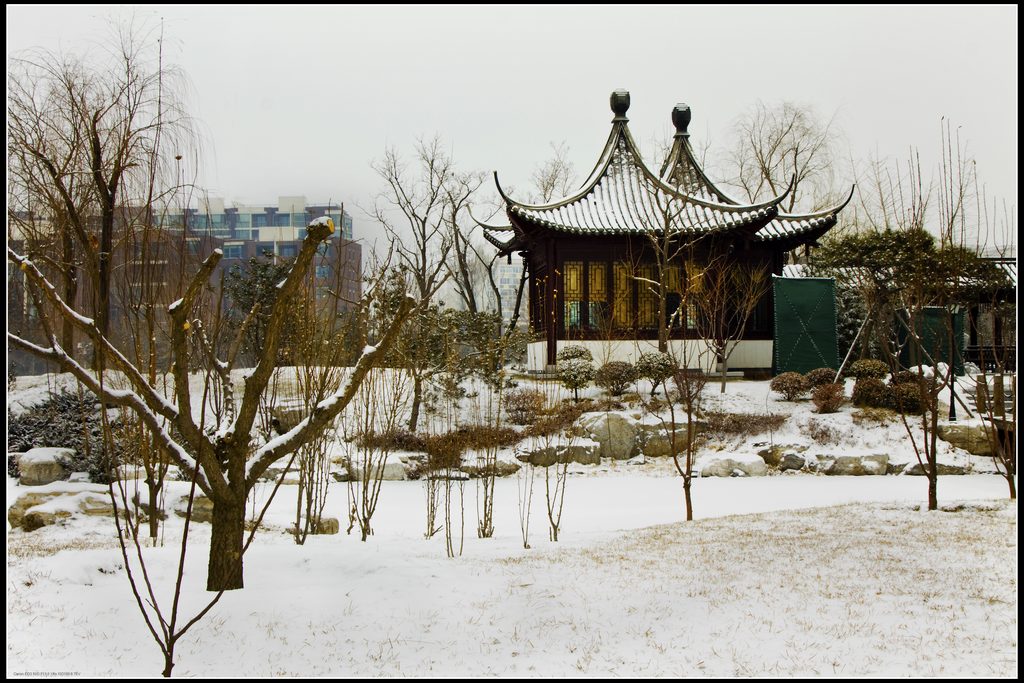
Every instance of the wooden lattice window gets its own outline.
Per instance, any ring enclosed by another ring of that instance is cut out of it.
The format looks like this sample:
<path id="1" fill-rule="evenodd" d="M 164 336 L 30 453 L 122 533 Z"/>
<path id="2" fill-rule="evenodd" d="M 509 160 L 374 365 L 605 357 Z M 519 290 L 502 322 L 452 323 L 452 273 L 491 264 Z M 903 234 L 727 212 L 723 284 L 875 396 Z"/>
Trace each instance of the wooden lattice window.
<path id="1" fill-rule="evenodd" d="M 563 264 L 564 301 L 565 319 L 564 323 L 567 330 L 579 329 L 581 322 L 580 314 L 583 297 L 583 261 L 568 261 Z"/>
<path id="2" fill-rule="evenodd" d="M 613 267 L 613 291 L 614 295 L 613 308 L 613 325 L 619 329 L 627 329 L 632 327 L 633 321 L 632 311 L 633 305 L 633 283 L 631 267 L 625 263 L 615 263 Z"/>
<path id="3" fill-rule="evenodd" d="M 589 263 L 588 270 L 588 323 L 591 330 L 600 330 L 606 326 L 608 313 L 608 287 L 607 264 L 603 262 Z"/>
<path id="4" fill-rule="evenodd" d="M 640 268 L 639 276 L 641 280 L 637 283 L 638 289 L 639 327 L 644 328 L 652 328 L 657 326 L 657 313 L 656 296 L 654 290 L 656 279 L 655 267 L 651 265 L 645 265 Z"/>

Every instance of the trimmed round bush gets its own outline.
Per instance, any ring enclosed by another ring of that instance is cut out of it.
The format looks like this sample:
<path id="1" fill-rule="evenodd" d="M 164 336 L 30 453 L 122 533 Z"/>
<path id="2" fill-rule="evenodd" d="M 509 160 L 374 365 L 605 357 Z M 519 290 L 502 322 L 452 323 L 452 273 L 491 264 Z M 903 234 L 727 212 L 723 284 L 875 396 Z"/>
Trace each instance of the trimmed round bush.
<path id="1" fill-rule="evenodd" d="M 540 412 L 545 408 L 546 402 L 545 394 L 541 391 L 522 388 L 509 391 L 504 396 L 506 414 L 510 422 L 517 425 L 523 425 L 532 424 Z"/>
<path id="2" fill-rule="evenodd" d="M 805 374 L 805 379 L 810 390 L 812 390 L 820 386 L 836 382 L 836 373 L 834 369 L 822 367 L 812 370 Z"/>
<path id="3" fill-rule="evenodd" d="M 660 352 L 648 352 L 640 355 L 636 363 L 635 369 L 638 377 L 650 380 L 652 384 L 651 396 L 653 396 L 657 387 L 675 374 L 677 367 L 675 361 L 669 354 Z"/>
<path id="4" fill-rule="evenodd" d="M 619 361 L 610 361 L 597 370 L 594 381 L 596 385 L 606 390 L 613 396 L 621 395 L 636 379 L 636 370 L 630 363 Z"/>
<path id="5" fill-rule="evenodd" d="M 586 347 L 575 345 L 568 345 L 559 350 L 556 356 L 556 363 L 560 364 L 564 361 L 572 359 L 584 359 L 592 363 L 593 359 L 591 352 Z"/>
<path id="6" fill-rule="evenodd" d="M 881 361 L 873 359 L 863 359 L 852 362 L 847 369 L 845 375 L 859 380 L 865 378 L 882 379 L 889 375 L 889 366 L 885 363 Z"/>
<path id="7" fill-rule="evenodd" d="M 828 384 L 822 384 L 813 389 L 812 394 L 812 400 L 817 409 L 817 413 L 833 413 L 837 412 L 845 400 L 844 389 L 844 385 L 839 383 L 830 383 Z"/>
<path id="8" fill-rule="evenodd" d="M 793 401 L 806 392 L 809 388 L 803 374 L 796 372 L 785 372 L 772 379 L 770 385 L 770 389 L 778 393 L 782 394 L 787 401 Z"/>
<path id="9" fill-rule="evenodd" d="M 855 405 L 860 407 L 883 408 L 891 407 L 889 387 L 879 379 L 870 377 L 867 377 L 856 380 L 852 394 L 852 401 Z"/>
<path id="10" fill-rule="evenodd" d="M 594 379 L 595 373 L 592 362 L 584 358 L 570 358 L 557 363 L 559 375 L 564 386 L 569 389 L 573 390 L 575 400 L 579 399 L 578 393 L 579 389 L 584 388 Z"/>
<path id="11" fill-rule="evenodd" d="M 901 370 L 893 375 L 892 379 L 890 381 L 890 386 L 894 386 L 902 384 L 914 384 L 923 385 L 925 382 L 925 378 L 915 370 Z"/>
<path id="12" fill-rule="evenodd" d="M 916 382 L 895 384 L 890 387 L 892 407 L 900 413 L 918 415 L 922 413 L 926 404 L 926 395 L 920 381 Z"/>

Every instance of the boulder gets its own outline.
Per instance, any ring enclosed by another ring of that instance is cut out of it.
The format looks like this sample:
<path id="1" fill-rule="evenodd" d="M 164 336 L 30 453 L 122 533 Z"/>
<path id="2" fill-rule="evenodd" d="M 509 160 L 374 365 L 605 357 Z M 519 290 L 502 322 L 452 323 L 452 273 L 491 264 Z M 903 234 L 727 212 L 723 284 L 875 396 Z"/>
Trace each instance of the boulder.
<path id="1" fill-rule="evenodd" d="M 8 510 L 8 520 L 12 528 L 20 527 L 26 531 L 31 531 L 66 519 L 77 513 L 95 516 L 108 516 L 114 514 L 108 493 L 98 490 L 66 490 L 31 492 L 22 494 Z"/>
<path id="2" fill-rule="evenodd" d="M 317 534 L 326 535 L 334 535 L 339 533 L 340 525 L 338 518 L 322 517 L 320 518 L 317 528 Z"/>
<path id="3" fill-rule="evenodd" d="M 781 464 L 786 455 L 793 455 L 800 458 L 801 464 L 805 460 L 798 454 L 807 450 L 807 446 L 782 444 L 770 446 L 756 452 L 765 462 L 769 467 L 781 467 Z M 765 444 L 753 444 L 756 446 Z"/>
<path id="4" fill-rule="evenodd" d="M 638 454 L 639 450 L 637 442 L 637 419 L 627 412 L 604 412 L 584 413 L 579 420 L 579 425 L 600 445 L 599 456 L 620 460 L 626 460 Z"/>
<path id="5" fill-rule="evenodd" d="M 114 512 L 109 496 L 93 493 L 79 494 L 78 508 L 82 513 L 92 516 L 112 516 Z"/>
<path id="6" fill-rule="evenodd" d="M 782 455 L 778 465 L 780 471 L 787 471 L 791 470 L 796 471 L 802 470 L 805 466 L 806 462 L 804 457 L 795 452 L 790 451 Z"/>
<path id="7" fill-rule="evenodd" d="M 201 494 L 196 494 L 193 501 L 191 522 L 211 523 L 213 515 L 213 501 Z M 174 507 L 174 511 L 176 515 L 183 518 L 186 516 L 188 499 L 187 496 L 183 496 L 177 502 Z"/>
<path id="8" fill-rule="evenodd" d="M 21 486 L 39 486 L 65 479 L 69 476 L 69 471 L 58 461 L 63 459 L 73 457 L 75 453 L 73 449 L 47 447 L 49 448 L 34 448 L 22 454 L 17 460 Z"/>
<path id="9" fill-rule="evenodd" d="M 464 464 L 460 469 L 472 478 L 479 478 L 490 475 L 492 469 L 495 476 L 501 477 L 508 476 L 516 473 L 521 467 L 520 463 L 505 461 L 497 461 L 491 466 L 483 463 L 479 464 Z"/>
<path id="10" fill-rule="evenodd" d="M 64 510 L 47 511 L 43 510 L 34 509 L 27 511 L 21 522 L 21 526 L 24 531 L 30 532 L 45 526 L 53 525 L 59 520 L 66 519 L 71 516 L 71 512 Z"/>
<path id="11" fill-rule="evenodd" d="M 992 448 L 984 426 L 980 425 L 948 424 L 939 424 L 937 431 L 938 438 L 943 440 L 974 455 L 993 456 Z"/>
<path id="12" fill-rule="evenodd" d="M 589 439 L 578 439 L 568 443 L 554 443 L 546 444 L 539 439 L 526 447 L 517 451 L 516 458 L 522 462 L 545 467 L 560 463 L 576 462 L 582 464 L 600 464 L 601 452 L 599 443 Z"/>
<path id="13" fill-rule="evenodd" d="M 637 428 L 637 441 L 638 447 L 644 455 L 651 457 L 667 457 L 672 455 L 672 443 L 671 438 L 672 430 L 670 424 L 660 424 L 638 423 Z M 675 431 L 677 447 L 682 453 L 685 449 L 687 429 L 685 423 L 676 425 Z M 693 428 L 694 437 L 701 433 L 703 427 L 698 423 L 694 423 Z"/>
<path id="14" fill-rule="evenodd" d="M 765 476 L 767 472 L 767 467 L 764 461 L 760 456 L 754 455 L 733 453 L 728 455 L 720 454 L 710 454 L 701 457 L 695 465 L 695 470 L 700 472 L 700 476 L 705 477 L 715 476 L 720 477 L 738 476 L 734 472 L 738 472 L 745 476 Z"/>
<path id="15" fill-rule="evenodd" d="M 835 456 L 822 454 L 815 454 L 805 458 L 805 463 L 808 469 L 813 472 L 827 472 L 832 466 L 836 460 Z"/>
<path id="16" fill-rule="evenodd" d="M 64 492 L 56 491 L 51 492 L 30 492 L 20 495 L 14 503 L 8 510 L 8 522 L 12 528 L 17 528 L 22 526 L 23 519 L 28 510 L 53 498 L 62 495 Z"/>
<path id="17" fill-rule="evenodd" d="M 949 465 L 938 462 L 937 467 L 939 475 L 963 475 L 965 471 L 964 467 L 960 465 Z M 920 463 L 914 462 L 906 466 L 903 470 L 903 474 L 914 476 L 925 476 L 925 471 Z"/>
<path id="18" fill-rule="evenodd" d="M 823 470 L 825 474 L 835 476 L 885 475 L 887 471 L 888 455 L 880 455 L 868 455 L 836 456 L 828 467 Z"/>

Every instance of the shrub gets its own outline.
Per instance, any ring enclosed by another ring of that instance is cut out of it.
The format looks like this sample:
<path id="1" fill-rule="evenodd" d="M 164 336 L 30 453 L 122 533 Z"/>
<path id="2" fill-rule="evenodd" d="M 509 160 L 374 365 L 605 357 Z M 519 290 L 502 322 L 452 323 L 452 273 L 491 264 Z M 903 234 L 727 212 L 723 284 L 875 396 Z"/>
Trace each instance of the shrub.
<path id="1" fill-rule="evenodd" d="M 596 385 L 605 389 L 611 394 L 615 396 L 621 395 L 636 379 L 636 370 L 631 364 L 619 361 L 612 361 L 602 366 L 596 372 L 594 381 Z"/>
<path id="2" fill-rule="evenodd" d="M 427 442 L 424 437 L 404 429 L 397 429 L 393 431 L 379 433 L 371 432 L 359 435 L 355 443 L 362 447 L 390 451 L 425 451 Z"/>
<path id="3" fill-rule="evenodd" d="M 586 347 L 575 345 L 568 345 L 559 350 L 556 356 L 556 363 L 560 364 L 564 361 L 572 359 L 584 359 L 590 362 L 594 360 L 590 351 Z"/>
<path id="4" fill-rule="evenodd" d="M 764 414 L 730 413 L 715 411 L 710 411 L 703 415 L 707 433 L 720 436 L 730 435 L 753 436 L 779 429 L 787 419 L 787 415 Z"/>
<path id="5" fill-rule="evenodd" d="M 817 409 L 818 413 L 836 413 L 845 400 L 844 391 L 844 384 L 832 383 L 830 384 L 823 384 L 815 388 L 812 392 L 812 400 Z"/>
<path id="6" fill-rule="evenodd" d="M 833 384 L 836 380 L 836 371 L 831 368 L 827 368 L 823 367 L 812 370 L 805 374 L 805 379 L 807 383 L 809 390 L 813 390 L 822 385 Z"/>
<path id="7" fill-rule="evenodd" d="M 114 433 L 116 458 L 111 460 L 103 438 L 101 415 L 99 405 L 93 395 L 64 392 L 59 394 L 52 394 L 41 403 L 31 407 L 17 417 L 8 414 L 8 451 L 21 452 L 38 447 L 60 447 L 74 449 L 75 455 L 61 463 L 70 471 L 84 471 L 89 473 L 91 481 L 95 483 L 110 483 L 109 473 L 116 465 L 122 450 L 118 445 L 119 422 L 112 419 L 111 424 Z"/>
<path id="8" fill-rule="evenodd" d="M 927 402 L 926 393 L 920 381 L 914 381 L 916 382 L 895 384 L 890 387 L 891 397 L 891 404 L 894 409 L 903 414 L 913 414 L 917 415 L 922 413 Z"/>
<path id="9" fill-rule="evenodd" d="M 589 404 L 585 401 L 580 403 L 567 402 L 560 405 L 548 415 L 538 420 L 525 430 L 522 435 L 527 437 L 536 436 L 545 436 L 557 433 L 567 428 L 578 420 L 580 416 L 590 408 Z"/>
<path id="10" fill-rule="evenodd" d="M 783 395 L 786 400 L 791 401 L 795 400 L 809 389 L 803 374 L 795 372 L 785 372 L 772 379 L 770 385 L 770 389 Z"/>
<path id="11" fill-rule="evenodd" d="M 863 379 L 867 378 L 876 379 L 881 379 L 885 377 L 889 374 L 889 368 L 887 364 L 881 361 L 872 359 L 863 359 L 852 362 L 846 370 L 845 376 L 857 379 Z"/>
<path id="12" fill-rule="evenodd" d="M 567 389 L 573 390 L 575 400 L 579 399 L 578 393 L 579 389 L 584 388 L 594 379 L 595 372 L 591 362 L 584 358 L 578 357 L 576 358 L 570 358 L 559 362 L 557 366 L 560 377 L 563 384 Z"/>
<path id="13" fill-rule="evenodd" d="M 815 420 L 810 420 L 807 425 L 807 435 L 814 441 L 822 445 L 831 445 L 840 443 L 842 435 L 840 431 L 831 426 L 826 423 Z"/>
<path id="14" fill-rule="evenodd" d="M 636 363 L 635 369 L 638 377 L 646 379 L 652 382 L 651 396 L 654 396 L 656 388 L 666 380 L 672 377 L 677 370 L 677 366 L 674 360 L 669 354 L 660 352 L 648 352 L 640 355 Z"/>
<path id="15" fill-rule="evenodd" d="M 521 425 L 531 424 L 536 418 L 538 414 L 544 410 L 546 403 L 546 398 L 544 392 L 524 388 L 508 391 L 505 395 L 505 409 L 509 420 L 512 424 Z"/>
<path id="16" fill-rule="evenodd" d="M 855 405 L 860 407 L 881 408 L 887 408 L 891 406 L 889 389 L 880 379 L 867 377 L 856 380 L 852 394 L 852 401 Z"/>
<path id="17" fill-rule="evenodd" d="M 916 371 L 910 370 L 901 370 L 894 374 L 890 382 L 890 386 L 893 386 L 903 384 L 914 384 L 923 385 L 927 379 Z"/>

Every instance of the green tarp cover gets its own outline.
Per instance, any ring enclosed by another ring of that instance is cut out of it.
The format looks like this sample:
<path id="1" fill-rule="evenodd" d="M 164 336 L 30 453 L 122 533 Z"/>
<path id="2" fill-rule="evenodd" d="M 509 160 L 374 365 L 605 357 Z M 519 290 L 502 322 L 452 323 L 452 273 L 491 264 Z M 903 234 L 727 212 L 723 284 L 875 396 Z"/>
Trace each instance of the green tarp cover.
<path id="1" fill-rule="evenodd" d="M 791 371 L 803 373 L 820 367 L 838 368 L 837 323 L 834 280 L 830 278 L 788 278 L 773 276 L 775 327 L 773 370 L 775 374 Z"/>
<path id="2" fill-rule="evenodd" d="M 920 341 L 911 340 L 908 331 L 912 326 L 907 323 L 910 315 L 906 310 L 899 312 L 898 331 L 897 338 L 900 345 L 899 361 L 903 368 L 917 367 L 918 363 L 932 367 L 935 361 L 950 365 L 950 356 L 949 352 L 951 337 L 956 343 L 956 352 L 953 364 L 955 375 L 964 376 L 964 310 L 959 310 L 951 316 L 947 309 L 940 307 L 925 307 L 914 312 L 915 323 L 912 327 L 917 330 L 914 336 Z"/>

